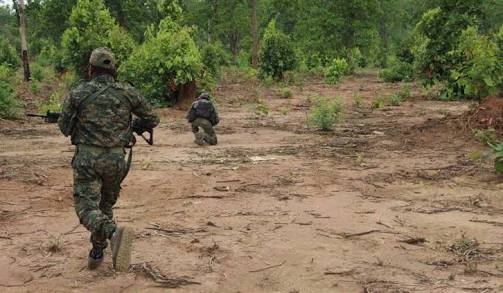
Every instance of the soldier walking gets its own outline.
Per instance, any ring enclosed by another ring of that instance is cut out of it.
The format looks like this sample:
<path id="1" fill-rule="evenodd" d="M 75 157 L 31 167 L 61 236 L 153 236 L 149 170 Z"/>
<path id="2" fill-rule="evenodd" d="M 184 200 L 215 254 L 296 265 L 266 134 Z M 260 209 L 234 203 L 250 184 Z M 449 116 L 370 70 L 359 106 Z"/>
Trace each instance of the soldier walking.
<path id="1" fill-rule="evenodd" d="M 71 136 L 71 143 L 76 146 L 72 164 L 74 179 L 73 195 L 76 212 L 80 221 L 91 233 L 92 248 L 89 253 L 88 268 L 92 270 L 97 268 L 103 261 L 105 249 L 110 239 L 113 265 L 117 271 L 127 271 L 130 263 L 134 231 L 130 228 L 117 225 L 114 220 L 112 208 L 119 197 L 121 183 L 127 174 L 129 165 L 125 160 L 125 149 L 134 138 L 133 131 L 151 129 L 158 125 L 159 119 L 143 96 L 132 86 L 115 81 L 115 63 L 113 53 L 106 48 L 98 48 L 92 52 L 89 62 L 90 82 L 84 82 L 72 89 L 69 95 L 64 101 L 62 114 L 57 123 L 65 136 Z M 134 120 L 132 114 L 136 116 Z"/>

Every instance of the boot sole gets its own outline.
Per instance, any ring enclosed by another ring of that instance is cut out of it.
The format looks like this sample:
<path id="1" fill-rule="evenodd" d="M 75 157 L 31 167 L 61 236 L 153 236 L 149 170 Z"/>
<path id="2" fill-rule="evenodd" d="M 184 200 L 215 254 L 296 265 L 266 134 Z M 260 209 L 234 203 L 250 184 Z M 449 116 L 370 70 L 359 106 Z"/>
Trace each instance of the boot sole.
<path id="1" fill-rule="evenodd" d="M 117 241 L 117 245 L 116 252 L 114 256 L 114 261 L 113 265 L 115 270 L 121 272 L 127 272 L 129 269 L 130 261 L 131 263 L 132 244 L 134 236 L 134 233 L 132 229 L 128 227 L 124 227 Z"/>

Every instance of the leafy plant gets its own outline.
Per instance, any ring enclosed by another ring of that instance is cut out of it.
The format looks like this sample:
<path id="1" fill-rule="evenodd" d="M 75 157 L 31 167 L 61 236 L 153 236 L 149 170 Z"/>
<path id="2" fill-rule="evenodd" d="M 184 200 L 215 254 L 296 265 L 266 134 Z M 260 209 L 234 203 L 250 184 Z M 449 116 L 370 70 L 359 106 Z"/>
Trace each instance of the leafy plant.
<path id="1" fill-rule="evenodd" d="M 403 102 L 403 98 L 399 95 L 391 95 L 389 98 L 389 102 L 391 106 L 400 106 Z"/>
<path id="2" fill-rule="evenodd" d="M 284 72 L 295 68 L 297 61 L 293 45 L 287 36 L 276 28 L 276 21 L 272 20 L 266 28 L 261 44 L 260 55 L 260 74 L 261 78 L 265 78 L 270 75 L 276 81 L 282 80 Z"/>
<path id="3" fill-rule="evenodd" d="M 283 107 L 279 109 L 280 113 L 285 116 L 289 114 L 288 113 L 290 112 L 290 109 L 286 107 Z"/>
<path id="4" fill-rule="evenodd" d="M 489 144 L 495 144 L 497 140 L 497 136 L 496 131 L 494 128 L 490 128 L 486 129 L 474 129 L 472 130 L 473 134 L 477 140 L 486 145 Z"/>
<path id="5" fill-rule="evenodd" d="M 330 84 L 337 84 L 341 78 L 349 73 L 349 66 L 347 60 L 343 58 L 335 58 L 330 65 L 326 68 L 325 73 L 325 81 Z"/>
<path id="6" fill-rule="evenodd" d="M 501 143 L 497 144 L 489 143 L 489 145 L 493 150 L 495 154 L 495 160 L 494 164 L 496 172 L 502 174 L 503 174 L 503 144 Z"/>
<path id="7" fill-rule="evenodd" d="M 374 109 L 380 109 L 385 107 L 386 105 L 386 99 L 383 97 L 378 97 L 374 99 L 373 99 L 371 103 L 371 108 Z"/>
<path id="8" fill-rule="evenodd" d="M 396 94 L 399 96 L 404 100 L 408 99 L 412 96 L 411 91 L 411 87 L 408 85 L 402 85 L 398 93 Z"/>
<path id="9" fill-rule="evenodd" d="M 102 0 L 78 0 L 72 11 L 70 18 L 70 27 L 66 29 L 62 37 L 63 59 L 65 63 L 69 65 L 82 77 L 86 77 L 89 57 L 93 49 L 100 47 L 108 47 L 117 55 L 117 66 L 121 63 L 127 55 L 131 52 L 134 42 L 127 32 L 121 29 L 117 24 Z"/>
<path id="10" fill-rule="evenodd" d="M 325 97 L 320 96 L 313 98 L 314 105 L 311 109 L 309 113 L 307 122 L 309 127 L 312 127 L 324 131 L 329 131 L 333 129 L 334 123 L 341 121 L 343 117 L 342 110 L 343 110 L 342 99 L 338 97 L 330 100 Z"/>
<path id="11" fill-rule="evenodd" d="M 221 67 L 226 66 L 230 64 L 230 57 L 223 47 L 221 43 L 217 42 L 218 43 L 209 43 L 202 47 L 201 51 L 202 61 L 204 65 L 206 70 L 215 78 L 219 78 L 221 73 Z"/>
<path id="12" fill-rule="evenodd" d="M 159 25 L 159 30 L 154 34 L 151 30 L 147 33 L 145 42 L 140 46 L 135 49 L 130 57 L 119 69 L 119 79 L 132 81 L 150 101 L 161 101 L 166 99 L 170 95 L 171 91 L 170 85 L 181 85 L 194 80 L 200 76 L 203 66 L 200 53 L 194 41 L 191 36 L 191 29 L 179 26 L 169 18 L 165 18 Z"/>
<path id="13" fill-rule="evenodd" d="M 460 37 L 458 47 L 452 53 L 460 60 L 451 71 L 451 77 L 459 91 L 463 96 L 481 98 L 495 93 L 500 89 L 503 84 L 503 65 L 501 60 L 498 55 L 499 50 L 497 44 L 493 42 L 486 36 L 479 35 L 477 27 L 470 27 L 463 31 Z"/>
<path id="14" fill-rule="evenodd" d="M 363 97 L 359 95 L 355 95 L 354 97 L 353 95 L 353 106 L 357 108 L 361 108 L 363 105 L 364 99 Z"/>
<path id="15" fill-rule="evenodd" d="M 254 113 L 258 116 L 264 117 L 269 115 L 270 111 L 269 105 L 266 102 L 262 101 L 257 101 L 259 102 L 254 105 Z"/>
<path id="16" fill-rule="evenodd" d="M 397 82 L 404 81 L 408 82 L 413 81 L 415 76 L 414 71 L 413 65 L 409 63 L 402 61 L 398 60 L 390 61 L 390 65 L 387 68 L 380 71 L 379 76 L 386 82 Z"/>
<path id="17" fill-rule="evenodd" d="M 293 95 L 293 93 L 291 89 L 289 88 L 284 88 L 282 89 L 281 90 L 281 98 L 287 99 L 292 97 Z"/>
<path id="18" fill-rule="evenodd" d="M 20 63 L 18 55 L 16 51 L 15 47 L 9 44 L 7 40 L 0 38 L 0 65 L 3 65 L 11 68 L 14 69 L 20 66 Z"/>
<path id="19" fill-rule="evenodd" d="M 12 77 L 13 73 L 12 69 L 5 65 L 0 65 L 0 118 L 15 118 L 20 107 L 21 103 L 16 99 L 14 90 Z"/>

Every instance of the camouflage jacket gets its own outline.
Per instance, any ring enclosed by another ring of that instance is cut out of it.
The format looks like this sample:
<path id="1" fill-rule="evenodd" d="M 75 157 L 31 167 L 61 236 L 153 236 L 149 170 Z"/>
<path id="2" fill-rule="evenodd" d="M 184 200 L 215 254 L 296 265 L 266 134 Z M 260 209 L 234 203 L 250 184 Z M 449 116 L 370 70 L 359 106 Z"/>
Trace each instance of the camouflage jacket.
<path id="1" fill-rule="evenodd" d="M 144 128 L 153 128 L 159 124 L 159 117 L 140 93 L 132 86 L 116 82 L 111 75 L 100 75 L 88 82 L 82 83 L 73 89 L 65 100 L 63 106 L 62 114 L 57 123 L 65 136 L 71 135 L 72 144 L 76 145 L 81 144 L 103 147 L 118 147 L 127 145 L 131 139 L 132 133 L 132 113 L 138 117 L 134 120 L 134 125 Z M 94 98 L 90 96 L 108 86 L 107 88 Z"/>
<path id="2" fill-rule="evenodd" d="M 192 122 L 198 118 L 204 118 L 210 121 L 213 126 L 217 125 L 219 123 L 219 119 L 218 114 L 214 106 L 210 100 L 204 99 L 197 99 L 192 105 L 187 115 L 187 121 Z"/>

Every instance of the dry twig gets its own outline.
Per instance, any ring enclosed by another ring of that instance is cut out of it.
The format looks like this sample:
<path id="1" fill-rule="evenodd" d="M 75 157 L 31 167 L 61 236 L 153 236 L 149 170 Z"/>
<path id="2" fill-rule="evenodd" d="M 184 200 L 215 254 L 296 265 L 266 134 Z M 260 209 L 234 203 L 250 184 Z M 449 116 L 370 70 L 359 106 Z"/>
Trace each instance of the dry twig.
<path id="1" fill-rule="evenodd" d="M 130 272 L 141 273 L 155 282 L 162 285 L 160 287 L 171 288 L 178 288 L 183 286 L 194 285 L 200 285 L 201 283 L 183 278 L 171 278 L 167 277 L 158 270 L 154 268 L 148 263 L 142 263 L 138 264 L 132 264 L 130 267 Z"/>

